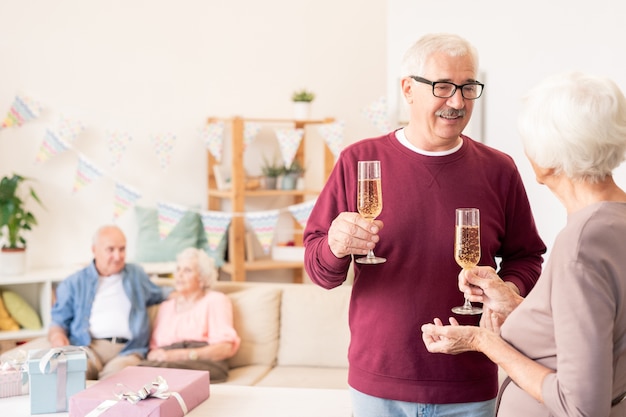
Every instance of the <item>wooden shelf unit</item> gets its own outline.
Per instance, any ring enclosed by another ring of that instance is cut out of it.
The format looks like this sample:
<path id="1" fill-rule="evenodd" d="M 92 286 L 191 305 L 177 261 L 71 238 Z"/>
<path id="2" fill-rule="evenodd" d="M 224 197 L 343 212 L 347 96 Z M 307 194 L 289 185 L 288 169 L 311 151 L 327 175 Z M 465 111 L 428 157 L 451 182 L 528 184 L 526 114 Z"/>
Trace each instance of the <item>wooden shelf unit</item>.
<path id="1" fill-rule="evenodd" d="M 305 120 L 248 118 L 237 117 L 227 118 L 218 118 L 210 117 L 207 123 L 223 122 L 230 125 L 230 161 L 222 161 L 230 164 L 231 172 L 230 189 L 224 190 L 218 189 L 213 167 L 220 164 L 210 152 L 208 152 L 208 210 L 222 210 L 223 200 L 230 200 L 232 212 L 238 214 L 246 212 L 245 206 L 246 198 L 282 196 L 293 196 L 293 204 L 303 203 L 306 196 L 319 194 L 320 190 L 307 189 L 303 190 L 270 190 L 266 189 L 246 190 L 246 173 L 244 165 L 244 127 L 246 122 L 254 122 L 266 125 L 279 125 L 292 124 L 295 129 L 305 129 L 305 133 L 294 158 L 304 166 L 306 145 L 306 128 L 311 125 L 316 125 L 335 122 L 333 118 Z M 303 261 L 281 261 L 269 259 L 246 261 L 246 237 L 245 218 L 240 215 L 234 215 L 231 220 L 228 239 L 228 251 L 229 259 L 222 267 L 222 271 L 231 275 L 232 281 L 246 281 L 246 271 L 263 271 L 279 269 L 294 269 L 294 282 L 302 282 L 303 274 Z M 325 182 L 334 165 L 334 156 L 326 144 L 324 144 L 324 164 L 323 173 Z M 302 245 L 301 236 L 296 238 L 296 245 Z M 294 229 L 300 229 L 300 225 L 294 220 Z"/>

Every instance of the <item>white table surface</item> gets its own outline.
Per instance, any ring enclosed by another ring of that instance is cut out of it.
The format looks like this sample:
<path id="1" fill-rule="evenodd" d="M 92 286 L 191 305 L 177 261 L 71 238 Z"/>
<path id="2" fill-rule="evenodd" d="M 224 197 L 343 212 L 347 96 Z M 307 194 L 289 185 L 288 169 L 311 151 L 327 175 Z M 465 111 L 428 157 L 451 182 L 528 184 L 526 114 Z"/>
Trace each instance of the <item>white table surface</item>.
<path id="1" fill-rule="evenodd" d="M 334 389 L 317 389 L 238 386 L 232 385 L 216 384 L 210 386 L 210 398 L 188 413 L 188 417 L 289 417 L 351 417 L 350 395 L 348 390 Z M 0 398 L 0 412 L 2 416 L 21 417 L 30 416 L 30 400 L 28 395 L 4 398 Z M 68 417 L 68 412 L 63 413 L 41 414 L 33 415 L 41 417 Z"/>

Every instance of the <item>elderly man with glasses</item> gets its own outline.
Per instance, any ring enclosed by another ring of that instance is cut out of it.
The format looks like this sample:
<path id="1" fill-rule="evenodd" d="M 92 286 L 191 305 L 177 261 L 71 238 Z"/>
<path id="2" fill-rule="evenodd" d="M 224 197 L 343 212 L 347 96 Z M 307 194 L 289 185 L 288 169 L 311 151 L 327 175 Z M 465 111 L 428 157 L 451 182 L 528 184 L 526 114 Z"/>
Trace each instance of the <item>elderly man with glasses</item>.
<path id="1" fill-rule="evenodd" d="M 430 355 L 422 342 L 420 327 L 435 317 L 452 317 L 451 308 L 463 303 L 458 279 L 461 269 L 454 260 L 455 208 L 477 207 L 481 214 L 481 264 L 498 268 L 499 276 L 518 293 L 524 296 L 532 289 L 539 275 L 546 247 L 538 235 L 525 189 L 516 166 L 511 157 L 463 134 L 472 114 L 475 102 L 482 95 L 484 86 L 477 78 L 479 65 L 476 49 L 463 38 L 452 34 L 430 34 L 421 38 L 406 52 L 402 65 L 401 92 L 409 107 L 408 126 L 379 137 L 361 140 L 344 149 L 307 222 L 304 237 L 306 270 L 314 283 L 329 289 L 340 285 L 346 280 L 350 263 L 372 249 L 387 262 L 375 265 L 355 263 L 350 315 L 351 342 L 348 354 L 350 363 L 348 382 L 351 389 L 354 417 L 404 416 L 493 416 L 498 385 L 497 367 L 483 354 L 472 352 L 455 355 Z M 383 210 L 373 223 L 359 215 L 357 208 L 357 161 L 380 160 Z M 461 323 L 478 325 L 481 317 L 477 315 L 456 316 Z"/>

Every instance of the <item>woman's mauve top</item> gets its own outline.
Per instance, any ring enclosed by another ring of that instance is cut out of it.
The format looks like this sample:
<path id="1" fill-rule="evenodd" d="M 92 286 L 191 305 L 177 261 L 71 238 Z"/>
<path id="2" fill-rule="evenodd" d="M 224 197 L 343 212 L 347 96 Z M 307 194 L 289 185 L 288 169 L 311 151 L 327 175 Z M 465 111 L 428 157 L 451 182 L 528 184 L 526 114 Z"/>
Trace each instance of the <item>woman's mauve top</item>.
<path id="1" fill-rule="evenodd" d="M 215 291 L 207 291 L 205 295 L 194 304 L 193 308 L 182 312 L 176 312 L 176 298 L 168 299 L 160 305 L 155 322 L 150 344 L 150 349 L 154 349 L 183 341 L 204 341 L 210 344 L 225 342 L 232 342 L 234 352 L 238 349 L 241 340 L 233 326 L 233 314 L 231 301 L 225 294 Z"/>
<path id="2" fill-rule="evenodd" d="M 541 404 L 512 383 L 504 390 L 499 415 L 508 417 L 575 416 L 626 416 L 626 401 L 610 410 L 611 400 L 626 390 L 626 203 L 604 202 L 591 205 L 568 216 L 567 224 L 557 237 L 548 262 L 537 284 L 525 300 L 507 319 L 502 328 L 502 337 L 527 356 L 556 371 L 544 379 L 542 390 L 545 405 Z"/>

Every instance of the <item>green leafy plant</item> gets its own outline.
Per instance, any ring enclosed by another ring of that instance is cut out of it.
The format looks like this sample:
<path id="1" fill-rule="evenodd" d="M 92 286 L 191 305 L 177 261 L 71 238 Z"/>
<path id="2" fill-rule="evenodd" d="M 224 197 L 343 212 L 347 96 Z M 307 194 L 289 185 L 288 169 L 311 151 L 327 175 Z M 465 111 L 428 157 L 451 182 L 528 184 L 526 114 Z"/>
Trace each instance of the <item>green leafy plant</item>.
<path id="1" fill-rule="evenodd" d="M 27 210 L 25 205 L 29 197 L 33 199 L 43 208 L 43 205 L 36 193 L 30 186 L 28 188 L 24 198 L 22 198 L 22 184 L 31 179 L 15 174 L 10 177 L 5 175 L 0 181 L 0 237 L 7 238 L 3 248 L 17 249 L 26 247 L 26 241 L 23 235 L 24 232 L 32 230 L 32 226 L 37 225 L 37 221 L 33 213 Z"/>
<path id="2" fill-rule="evenodd" d="M 274 161 L 270 163 L 264 157 L 264 164 L 261 169 L 264 176 L 269 177 L 277 177 L 283 174 L 285 169 L 283 165 L 280 165 Z"/>
<path id="3" fill-rule="evenodd" d="M 300 90 L 296 90 L 292 95 L 292 101 L 297 102 L 312 102 L 315 98 L 315 94 L 311 91 L 304 89 Z"/>
<path id="4" fill-rule="evenodd" d="M 292 174 L 296 176 L 300 176 L 300 175 L 304 174 L 305 170 L 298 160 L 293 160 L 290 166 L 284 168 L 284 174 L 287 175 Z"/>

